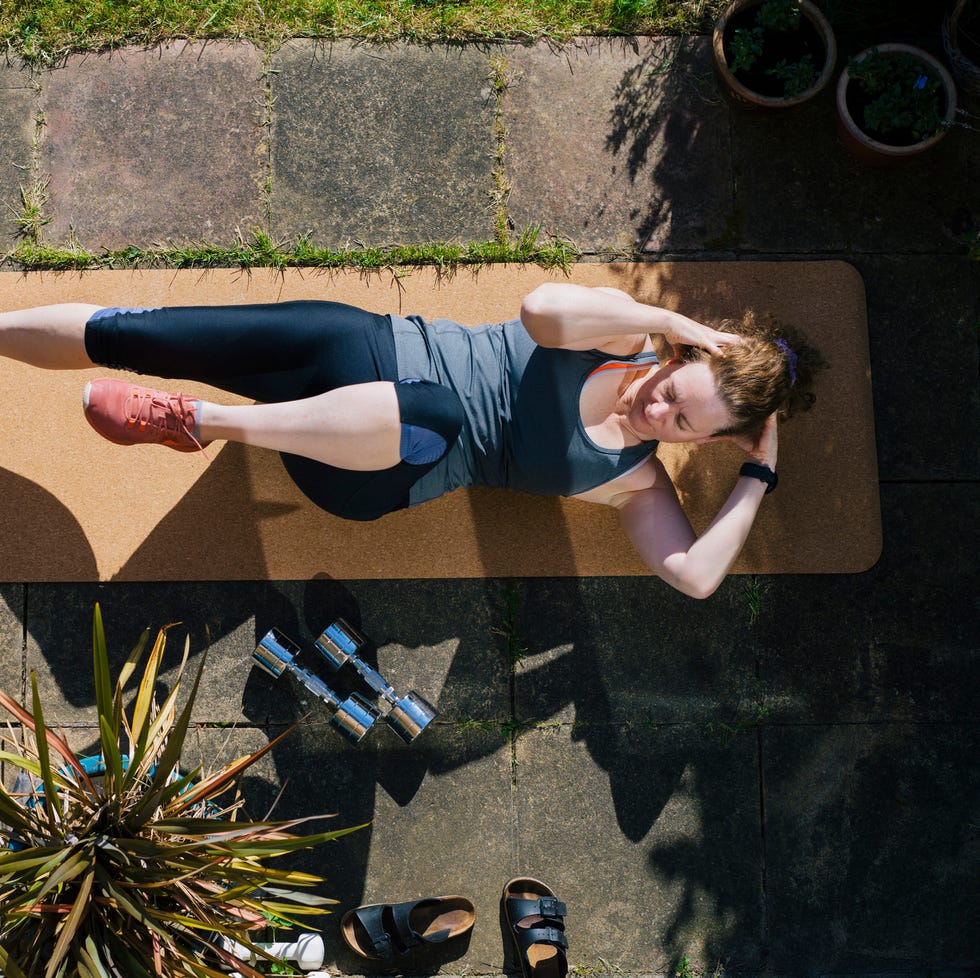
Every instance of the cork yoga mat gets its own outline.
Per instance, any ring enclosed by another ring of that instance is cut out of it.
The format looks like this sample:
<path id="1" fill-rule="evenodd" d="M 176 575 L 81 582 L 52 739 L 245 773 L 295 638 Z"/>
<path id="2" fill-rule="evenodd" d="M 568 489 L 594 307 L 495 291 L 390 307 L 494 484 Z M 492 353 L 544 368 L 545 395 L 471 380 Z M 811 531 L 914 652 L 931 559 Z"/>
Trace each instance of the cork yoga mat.
<path id="1" fill-rule="evenodd" d="M 605 506 L 491 490 L 460 491 L 367 525 L 339 520 L 312 506 L 287 478 L 275 454 L 232 444 L 213 444 L 209 460 L 152 446 L 117 447 L 99 438 L 82 418 L 81 397 L 85 381 L 107 370 L 48 372 L 4 360 L 0 362 L 0 479 L 4 513 L 0 535 L 0 578 L 7 581 L 205 580 L 415 578 L 648 575 L 619 529 L 616 513 Z M 780 435 L 779 490 L 766 498 L 735 573 L 849 573 L 867 570 L 880 556 L 881 536 L 864 288 L 857 271 L 841 262 L 737 263 L 578 264 L 567 274 L 516 265 L 446 273 L 431 269 L 325 272 L 311 270 L 99 271 L 80 273 L 0 273 L 0 310 L 71 301 L 123 306 L 244 303 L 327 297 L 380 312 L 442 316 L 470 325 L 515 317 L 522 296 L 545 280 L 622 288 L 640 300 L 674 308 L 701 320 L 740 315 L 748 307 L 803 326 L 829 360 L 814 410 L 784 426 Z M 723 442 L 695 448 L 660 446 L 694 528 L 706 526 L 733 485 L 742 454 Z M 190 393 L 207 396 L 207 387 L 179 385 Z"/>

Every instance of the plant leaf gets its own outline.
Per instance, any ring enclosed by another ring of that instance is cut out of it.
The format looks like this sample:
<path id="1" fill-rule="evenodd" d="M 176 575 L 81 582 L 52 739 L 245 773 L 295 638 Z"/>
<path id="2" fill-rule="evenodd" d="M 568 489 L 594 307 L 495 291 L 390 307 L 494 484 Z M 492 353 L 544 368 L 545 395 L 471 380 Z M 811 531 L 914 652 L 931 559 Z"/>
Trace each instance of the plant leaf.
<path id="1" fill-rule="evenodd" d="M 17 962 L 13 959 L 8 951 L 0 944 L 0 968 L 2 968 L 2 973 L 8 978 L 25 978 L 25 974 Z"/>
<path id="2" fill-rule="evenodd" d="M 63 923 L 61 932 L 53 950 L 47 967 L 45 971 L 45 978 L 53 978 L 60 964 L 63 960 L 82 922 L 90 909 L 89 898 L 95 878 L 95 870 L 91 870 L 82 882 L 77 893 L 71 910 Z"/>
<path id="3" fill-rule="evenodd" d="M 76 772 L 90 790 L 95 791 L 88 777 L 77 757 L 63 740 L 51 731 L 46 731 L 45 743 L 55 750 Z M 34 717 L 4 692 L 0 690 L 0 706 L 12 714 L 25 726 L 37 735 L 37 731 Z"/>
<path id="4" fill-rule="evenodd" d="M 45 797 L 44 810 L 53 835 L 58 831 L 58 794 L 52 774 L 46 729 L 35 674 L 31 669 L 32 707 L 40 770 L 44 788 Z"/>
<path id="5" fill-rule="evenodd" d="M 136 824 L 142 825 L 150 818 L 159 800 L 160 791 L 165 788 L 170 777 L 176 769 L 190 722 L 192 712 L 207 656 L 206 648 L 202 653 L 197 673 L 185 706 L 169 732 L 165 748 L 157 759 L 151 785 L 140 804 L 135 807 L 134 812 L 138 820 Z M 185 645 L 189 646 L 189 638 Z"/>
<path id="6" fill-rule="evenodd" d="M 145 744 L 158 675 L 166 642 L 165 632 L 161 629 L 150 652 L 149 657 L 139 684 L 137 696 L 132 715 L 131 732 L 135 741 L 140 744 Z"/>
<path id="7" fill-rule="evenodd" d="M 97 713 L 100 720 L 104 718 L 109 722 L 113 715 L 113 706 L 112 685 L 110 675 L 108 657 L 100 606 L 97 602 L 94 608 L 92 632 L 93 654 L 93 666 Z"/>
<path id="8" fill-rule="evenodd" d="M 77 877 L 91 867 L 93 853 L 82 851 L 66 849 L 65 853 L 70 855 L 46 880 L 36 898 L 39 901 L 49 892 Z"/>

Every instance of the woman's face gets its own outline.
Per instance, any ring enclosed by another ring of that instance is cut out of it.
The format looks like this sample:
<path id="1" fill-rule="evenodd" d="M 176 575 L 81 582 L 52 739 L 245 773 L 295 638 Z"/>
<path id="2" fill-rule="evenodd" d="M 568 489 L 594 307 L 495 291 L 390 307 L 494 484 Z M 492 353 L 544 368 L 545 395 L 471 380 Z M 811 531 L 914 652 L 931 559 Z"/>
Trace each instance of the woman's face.
<path id="1" fill-rule="evenodd" d="M 683 363 L 673 359 L 652 374 L 638 389 L 627 416 L 629 427 L 642 439 L 676 443 L 693 442 L 712 436 L 716 431 L 729 427 L 733 420 L 719 392 L 714 374 L 706 362 Z"/>

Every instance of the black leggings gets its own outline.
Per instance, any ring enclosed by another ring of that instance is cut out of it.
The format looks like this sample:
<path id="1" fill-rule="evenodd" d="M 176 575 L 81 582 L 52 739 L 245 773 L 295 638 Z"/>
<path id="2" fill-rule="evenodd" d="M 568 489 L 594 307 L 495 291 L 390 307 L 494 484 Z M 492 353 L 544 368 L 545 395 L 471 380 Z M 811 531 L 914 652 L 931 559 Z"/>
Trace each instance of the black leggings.
<path id="1" fill-rule="evenodd" d="M 313 396 L 339 387 L 375 381 L 394 381 L 402 423 L 437 433 L 447 445 L 440 457 L 421 465 L 402 460 L 392 468 L 375 471 L 349 471 L 293 454 L 280 453 L 288 474 L 309 499 L 328 512 L 351 520 L 372 520 L 408 505 L 410 487 L 442 459 L 459 436 L 464 415 L 456 394 L 432 382 L 399 383 L 394 342 L 389 318 L 340 303 L 317 301 L 297 301 L 274 304 L 100 310 L 86 323 L 85 346 L 90 360 L 104 366 L 170 378 L 190 379 L 262 402 L 280 402 Z"/>

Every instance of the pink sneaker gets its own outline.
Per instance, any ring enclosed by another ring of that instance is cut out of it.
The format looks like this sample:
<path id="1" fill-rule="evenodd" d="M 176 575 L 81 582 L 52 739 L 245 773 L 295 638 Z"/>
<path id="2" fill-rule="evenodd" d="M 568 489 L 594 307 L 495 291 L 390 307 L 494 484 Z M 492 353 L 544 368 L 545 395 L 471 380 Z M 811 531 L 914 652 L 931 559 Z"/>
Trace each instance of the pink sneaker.
<path id="1" fill-rule="evenodd" d="M 185 396 L 138 386 L 124 380 L 101 378 L 87 384 L 83 400 L 85 416 L 93 428 L 104 438 L 118 445 L 162 444 L 179 451 L 190 452 L 203 450 L 209 442 L 202 443 L 194 436 L 199 401 Z"/>

